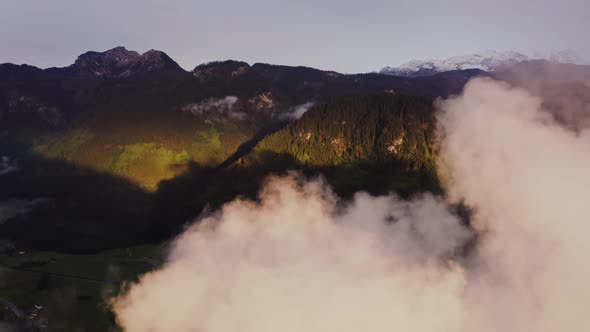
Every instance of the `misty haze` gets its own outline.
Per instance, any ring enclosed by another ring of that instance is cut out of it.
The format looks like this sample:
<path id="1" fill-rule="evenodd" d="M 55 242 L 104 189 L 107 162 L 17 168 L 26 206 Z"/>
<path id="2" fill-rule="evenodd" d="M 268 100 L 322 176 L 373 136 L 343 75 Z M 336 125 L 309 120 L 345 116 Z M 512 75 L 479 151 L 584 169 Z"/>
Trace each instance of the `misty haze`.
<path id="1" fill-rule="evenodd" d="M 590 331 L 590 293 L 588 202 L 590 186 L 590 46 L 585 42 L 590 6 L 583 0 L 505 2 L 462 1 L 413 3 L 404 1 L 243 2 L 235 1 L 113 1 L 78 3 L 59 0 L 45 4 L 8 1 L 0 5 L 0 202 L 0 332 L 81 331 L 319 332 L 396 331 L 421 332 L 527 332 Z"/>

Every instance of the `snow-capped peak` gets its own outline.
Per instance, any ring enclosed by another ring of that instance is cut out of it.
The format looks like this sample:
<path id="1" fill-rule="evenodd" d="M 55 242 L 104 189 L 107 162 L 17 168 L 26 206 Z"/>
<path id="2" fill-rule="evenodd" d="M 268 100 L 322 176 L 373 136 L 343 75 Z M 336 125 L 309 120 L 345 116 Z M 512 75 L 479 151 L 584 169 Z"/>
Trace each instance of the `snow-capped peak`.
<path id="1" fill-rule="evenodd" d="M 492 50 L 486 50 L 486 51 L 470 55 L 458 56 L 443 60 L 415 60 L 405 63 L 398 67 L 384 67 L 379 73 L 410 77 L 423 76 L 431 75 L 436 73 L 454 70 L 477 69 L 485 71 L 493 71 L 504 66 L 531 59 L 526 55 L 516 52 L 511 51 L 505 52 L 499 52 Z"/>

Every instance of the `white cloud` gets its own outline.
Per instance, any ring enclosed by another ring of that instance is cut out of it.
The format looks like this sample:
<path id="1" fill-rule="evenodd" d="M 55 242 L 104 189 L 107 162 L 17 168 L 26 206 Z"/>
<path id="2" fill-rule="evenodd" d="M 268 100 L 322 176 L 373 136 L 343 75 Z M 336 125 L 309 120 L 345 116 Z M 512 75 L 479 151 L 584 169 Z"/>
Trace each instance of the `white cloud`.
<path id="1" fill-rule="evenodd" d="M 297 175 L 270 179 L 261 193 L 259 202 L 235 200 L 214 214 L 199 220 L 175 241 L 165 267 L 144 276 L 126 292 L 112 301 L 118 320 L 127 331 L 205 331 L 209 332 L 252 331 L 277 331 L 344 332 L 397 330 L 411 332 L 590 331 L 590 319 L 586 313 L 590 303 L 590 269 L 586 263 L 588 250 L 590 179 L 590 131 L 584 128 L 576 132 L 565 129 L 541 109 L 541 100 L 524 91 L 487 79 L 477 79 L 467 85 L 463 95 L 440 103 L 438 128 L 441 141 L 441 166 L 449 201 L 465 201 L 473 210 L 473 231 L 463 227 L 442 198 L 427 194 L 405 202 L 394 196 L 374 197 L 360 193 L 345 207 L 321 180 L 303 180 Z M 477 246 L 466 256 L 462 250 L 472 238 L 473 232 L 477 233 Z"/>
<path id="2" fill-rule="evenodd" d="M 174 244 L 168 265 L 163 270 L 144 276 L 138 286 L 134 286 L 128 294 L 114 302 L 120 322 L 130 331 L 236 331 L 356 331 L 391 326 L 402 317 L 412 317 L 418 327 L 428 324 L 419 318 L 424 312 L 414 310 L 421 307 L 432 314 L 439 312 L 452 315 L 455 304 L 442 310 L 436 302 L 440 292 L 459 293 L 464 281 L 461 272 L 441 263 L 438 258 L 448 256 L 470 236 L 468 230 L 460 226 L 458 219 L 448 213 L 440 199 L 427 195 L 413 202 L 404 202 L 393 196 L 376 198 L 359 193 L 349 207 L 338 209 L 336 198 L 321 180 L 315 180 L 299 185 L 294 175 L 284 178 L 271 178 L 260 195 L 261 203 L 239 200 L 228 204 L 215 215 L 202 219 L 183 234 Z M 398 297 L 411 298 L 419 287 L 422 294 L 402 306 Z M 422 288 L 425 279 L 433 279 L 431 287 Z M 429 219 L 442 216 L 435 224 Z M 405 273 L 413 274 L 414 278 L 408 278 Z"/>
<path id="3" fill-rule="evenodd" d="M 196 116 L 203 116 L 210 120 L 218 120 L 223 117 L 238 120 L 243 120 L 247 117 L 246 113 L 234 110 L 235 106 L 238 101 L 238 97 L 234 96 L 225 96 L 227 97 L 216 99 L 218 98 L 210 98 L 198 103 L 187 104 L 182 107 L 182 112 L 189 112 Z"/>

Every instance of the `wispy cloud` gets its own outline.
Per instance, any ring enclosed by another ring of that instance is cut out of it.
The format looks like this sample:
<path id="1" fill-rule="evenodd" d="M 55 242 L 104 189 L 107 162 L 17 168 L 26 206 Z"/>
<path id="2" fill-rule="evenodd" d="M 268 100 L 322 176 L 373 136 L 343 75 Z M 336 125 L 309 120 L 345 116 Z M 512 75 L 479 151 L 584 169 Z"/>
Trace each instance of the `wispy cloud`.
<path id="1" fill-rule="evenodd" d="M 227 96 L 223 98 L 210 98 L 198 103 L 187 104 L 182 107 L 182 111 L 191 113 L 196 116 L 200 116 L 205 117 L 211 120 L 215 120 L 223 117 L 238 120 L 244 120 L 247 115 L 243 112 L 234 110 L 235 106 L 238 102 L 238 97 L 234 96 Z"/>
<path id="2" fill-rule="evenodd" d="M 300 118 L 306 112 L 314 106 L 316 104 L 313 102 L 307 102 L 302 104 L 301 104 L 294 107 L 287 112 L 280 115 L 281 119 L 289 119 L 296 120 Z"/>

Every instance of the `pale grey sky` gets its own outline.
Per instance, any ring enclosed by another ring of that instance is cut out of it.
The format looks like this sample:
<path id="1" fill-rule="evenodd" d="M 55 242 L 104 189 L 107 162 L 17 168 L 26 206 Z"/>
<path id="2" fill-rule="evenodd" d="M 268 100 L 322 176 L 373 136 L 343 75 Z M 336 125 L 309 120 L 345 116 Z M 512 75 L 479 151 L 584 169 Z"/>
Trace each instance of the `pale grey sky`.
<path id="1" fill-rule="evenodd" d="M 0 62 L 27 63 L 41 67 L 70 65 L 80 53 L 90 50 L 103 51 L 119 45 L 141 52 L 154 48 L 164 51 L 188 70 L 203 62 L 228 59 L 291 65 L 303 65 L 351 73 L 375 71 L 386 65 L 398 65 L 412 59 L 444 58 L 491 49 L 502 51 L 512 50 L 531 55 L 538 52 L 544 53 L 572 48 L 583 58 L 590 59 L 590 0 L 356 0 L 277 0 L 273 1 L 255 0 L 99 0 L 0 0 Z"/>

